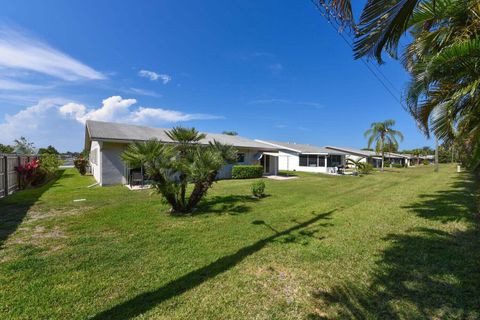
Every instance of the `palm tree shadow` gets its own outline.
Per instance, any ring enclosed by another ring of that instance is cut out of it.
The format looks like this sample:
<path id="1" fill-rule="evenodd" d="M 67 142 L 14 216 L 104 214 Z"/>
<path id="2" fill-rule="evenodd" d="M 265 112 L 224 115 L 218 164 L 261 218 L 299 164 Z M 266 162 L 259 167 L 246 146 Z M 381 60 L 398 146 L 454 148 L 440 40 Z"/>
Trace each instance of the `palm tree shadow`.
<path id="1" fill-rule="evenodd" d="M 350 281 L 329 290 L 316 290 L 313 294 L 319 309 L 332 308 L 340 315 L 334 318 L 377 319 L 432 319 L 436 318 L 480 319 L 480 234 L 480 230 L 475 217 L 475 182 L 468 177 L 462 176 L 447 190 L 420 196 L 421 201 L 412 204 L 407 207 L 415 214 L 426 219 L 443 222 L 466 221 L 469 227 L 451 233 L 440 229 L 420 227 L 409 230 L 405 233 L 389 235 L 383 239 L 390 244 L 382 253 L 373 273 L 372 281 L 365 285 Z M 308 319 L 325 319 L 325 315 L 311 314 Z"/>
<path id="2" fill-rule="evenodd" d="M 204 199 L 197 207 L 195 214 L 223 214 L 227 213 L 231 215 L 235 215 L 249 212 L 251 209 L 250 205 L 260 200 L 259 199 L 246 195 L 228 195 L 226 196 L 215 196 Z"/>
<path id="3" fill-rule="evenodd" d="M 36 188 L 17 192 L 0 200 L 0 250 L 2 249 L 5 242 L 17 229 L 24 219 L 32 205 L 34 205 L 42 195 L 45 192 L 51 187 L 57 185 L 57 180 L 61 177 L 65 177 L 65 170 L 60 170 L 53 179 L 41 186 Z"/>
<path id="4" fill-rule="evenodd" d="M 200 285 L 206 281 L 232 268 L 249 256 L 257 252 L 276 239 L 302 229 L 323 219 L 328 219 L 335 210 L 325 213 L 316 215 L 312 218 L 304 222 L 297 224 L 290 228 L 280 232 L 274 231 L 273 235 L 245 247 L 230 255 L 225 256 L 204 267 L 194 270 L 183 276 L 170 282 L 159 288 L 153 291 L 143 293 L 96 315 L 91 319 L 128 319 L 142 314 L 167 300 L 184 293 Z M 265 221 L 257 220 L 251 223 L 258 225 L 266 225 Z"/>

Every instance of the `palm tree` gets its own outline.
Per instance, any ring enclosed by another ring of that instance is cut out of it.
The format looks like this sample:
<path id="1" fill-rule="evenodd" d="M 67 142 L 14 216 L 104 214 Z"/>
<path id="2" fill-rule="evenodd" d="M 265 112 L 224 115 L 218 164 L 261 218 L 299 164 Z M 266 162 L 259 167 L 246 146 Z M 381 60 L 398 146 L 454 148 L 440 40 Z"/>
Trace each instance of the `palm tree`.
<path id="1" fill-rule="evenodd" d="M 469 144 L 467 153 L 470 159 L 469 164 L 474 168 L 480 167 L 480 129 L 478 120 L 480 113 L 480 4 L 473 0 L 466 1 L 436 0 L 435 6 L 430 2 L 421 5 L 412 17 L 411 26 L 414 41 L 408 46 L 403 59 L 405 67 L 411 74 L 411 81 L 407 90 L 407 108 L 428 137 L 433 132 L 435 137 L 449 143 L 458 140 Z"/>
<path id="2" fill-rule="evenodd" d="M 415 9 L 424 0 L 400 0 L 396 1 L 382 0 L 368 0 L 363 9 L 358 23 L 355 23 L 352 9 L 351 0 L 312 0 L 318 8 L 326 13 L 329 19 L 333 19 L 339 22 L 342 28 L 347 27 L 351 29 L 355 37 L 354 50 L 354 54 L 356 59 L 366 56 L 375 58 L 380 64 L 382 61 L 382 52 L 385 51 L 393 57 L 397 57 L 397 49 L 400 39 L 408 28 L 410 20 Z"/>
<path id="3" fill-rule="evenodd" d="M 349 165 L 353 165 L 354 169 L 353 171 L 355 175 L 358 175 L 358 170 L 364 168 L 366 164 L 366 162 L 362 162 L 362 160 L 365 158 L 363 157 L 360 158 L 356 160 L 350 158 L 346 160 L 346 164 Z"/>
<path id="4" fill-rule="evenodd" d="M 384 162 L 385 144 L 398 145 L 397 137 L 403 142 L 403 134 L 399 131 L 392 128 L 395 124 L 395 120 L 390 119 L 382 122 L 375 122 L 371 124 L 371 128 L 367 130 L 364 134 L 368 141 L 368 149 L 375 142 L 377 151 L 381 151 L 382 159 L 381 170 L 384 171 Z"/>
<path id="5" fill-rule="evenodd" d="M 214 141 L 206 145 L 199 143 L 206 136 L 193 129 L 181 128 L 177 127 L 167 132 L 168 137 L 172 139 L 173 144 L 166 144 L 154 139 L 144 142 L 135 142 L 129 145 L 127 149 L 122 155 L 122 159 L 131 167 L 143 166 L 147 174 L 153 182 L 153 186 L 171 206 L 171 213 L 187 213 L 192 211 L 203 197 L 214 182 L 219 171 L 226 163 L 233 163 L 236 159 L 236 150 L 231 146 Z M 189 197 L 185 196 L 188 183 L 193 184 L 193 190 Z"/>
<path id="6" fill-rule="evenodd" d="M 403 56 L 403 63 L 412 76 L 407 93 L 407 108 L 428 137 L 432 130 L 436 138 L 448 143 L 455 141 L 459 148 L 466 151 L 468 163 L 472 168 L 480 169 L 480 127 L 477 121 L 480 115 L 480 4 L 478 0 L 368 0 L 361 14 L 359 22 L 355 23 L 352 11 L 351 0 L 312 0 L 330 20 L 335 20 L 340 23 L 341 28 L 347 27 L 353 32 L 355 39 L 353 51 L 356 58 L 375 57 L 381 64 L 383 50 L 396 59 L 398 44 L 403 34 L 410 30 L 412 39 Z"/>
<path id="7" fill-rule="evenodd" d="M 176 164 L 180 166 L 187 164 L 185 161 L 187 156 L 192 150 L 200 141 L 206 137 L 206 135 L 197 131 L 195 128 L 174 127 L 169 131 L 166 132 L 167 136 L 175 142 L 175 147 L 179 152 L 179 160 Z M 186 201 L 186 190 L 188 183 L 187 179 L 186 168 L 179 168 L 181 172 L 179 176 L 181 193 L 180 198 L 181 201 Z M 186 202 L 181 205 L 185 206 Z"/>

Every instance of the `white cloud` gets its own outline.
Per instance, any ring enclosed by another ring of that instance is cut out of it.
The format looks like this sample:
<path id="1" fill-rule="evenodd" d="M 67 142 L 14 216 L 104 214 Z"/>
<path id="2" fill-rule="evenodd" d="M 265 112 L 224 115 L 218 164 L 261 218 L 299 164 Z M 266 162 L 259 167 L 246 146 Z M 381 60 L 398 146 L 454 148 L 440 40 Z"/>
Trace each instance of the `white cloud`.
<path id="1" fill-rule="evenodd" d="M 64 117 L 76 120 L 81 123 L 85 123 L 88 120 L 111 121 L 143 124 L 159 122 L 179 122 L 193 120 L 217 119 L 221 117 L 205 114 L 194 114 L 184 113 L 179 111 L 160 108 L 142 107 L 133 110 L 129 108 L 138 102 L 134 99 L 124 99 L 119 96 L 112 96 L 102 101 L 102 106 L 96 109 L 88 109 L 85 105 L 74 103 L 68 103 L 60 107 L 59 111 Z"/>
<path id="2" fill-rule="evenodd" d="M 0 27 L 0 67 L 12 70 L 23 70 L 36 72 L 69 81 L 73 81 L 85 79 L 93 80 L 102 79 L 106 77 L 101 73 L 75 59 L 39 40 L 27 35 L 23 32 L 5 27 Z"/>
<path id="3" fill-rule="evenodd" d="M 84 123 L 88 120 L 111 121 L 115 121 L 126 117 L 130 114 L 129 107 L 137 102 L 135 99 L 124 99 L 119 96 L 112 96 L 102 101 L 102 105 L 100 108 L 88 110 L 85 105 L 74 103 L 67 103 L 59 108 L 60 113 L 65 116 L 76 120 L 79 122 Z"/>
<path id="4" fill-rule="evenodd" d="M 48 122 L 58 113 L 54 110 L 67 101 L 61 98 L 42 99 L 35 105 L 28 107 L 12 115 L 6 114 L 4 122 L 0 124 L 1 139 L 3 143 L 10 143 L 15 139 L 21 136 L 36 136 L 39 132 L 50 129 L 52 125 Z"/>
<path id="5" fill-rule="evenodd" d="M 279 73 L 284 69 L 283 65 L 279 63 L 274 63 L 276 64 L 272 64 L 267 67 L 271 70 L 271 72 L 275 74 Z"/>
<path id="6" fill-rule="evenodd" d="M 140 70 L 138 74 L 139 76 L 147 78 L 151 80 L 152 81 L 156 81 L 160 79 L 163 83 L 164 84 L 166 84 L 172 80 L 171 76 L 167 74 L 160 74 L 153 71 L 145 70 Z"/>
<path id="7" fill-rule="evenodd" d="M 36 147 L 43 147 L 51 144 L 62 150 L 81 150 L 83 146 L 83 138 L 84 124 L 87 119 L 119 122 L 136 124 L 153 125 L 195 120 L 218 119 L 222 117 L 205 114 L 185 113 L 180 111 L 160 108 L 142 107 L 134 108 L 136 99 L 124 99 L 119 96 L 112 96 L 102 101 L 102 105 L 97 108 L 90 108 L 83 104 L 67 100 L 63 98 L 46 98 L 31 106 L 23 108 L 13 115 L 6 114 L 2 122 L 0 118 L 0 143 L 12 143 L 14 139 L 24 136 L 35 143 Z"/>
<path id="8" fill-rule="evenodd" d="M 44 89 L 48 87 L 43 86 L 25 83 L 9 79 L 1 79 L 0 77 L 0 89 L 3 90 L 19 91 L 28 90 L 33 90 Z"/>
<path id="9" fill-rule="evenodd" d="M 193 120 L 200 120 L 217 119 L 221 117 L 211 115 L 203 114 L 188 114 L 177 111 L 158 108 L 149 108 L 141 107 L 131 114 L 130 117 L 131 121 L 137 123 L 144 123 L 148 122 L 152 120 L 156 120 L 168 122 L 177 122 Z"/>
<path id="10" fill-rule="evenodd" d="M 146 96 L 157 97 L 161 97 L 162 95 L 156 92 L 149 90 L 142 89 L 138 88 L 132 88 L 134 87 L 130 88 L 125 92 L 141 95 Z"/>

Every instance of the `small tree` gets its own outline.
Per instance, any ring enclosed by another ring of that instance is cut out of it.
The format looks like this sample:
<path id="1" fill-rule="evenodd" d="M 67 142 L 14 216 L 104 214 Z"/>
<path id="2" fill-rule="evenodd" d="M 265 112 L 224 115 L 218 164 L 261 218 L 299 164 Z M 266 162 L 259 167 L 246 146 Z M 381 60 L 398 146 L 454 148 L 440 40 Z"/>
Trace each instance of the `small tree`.
<path id="1" fill-rule="evenodd" d="M 51 145 L 50 145 L 46 148 L 39 148 L 38 153 L 38 154 L 42 155 L 43 154 L 49 154 L 58 155 L 59 153 L 56 148 Z"/>
<path id="2" fill-rule="evenodd" d="M 9 154 L 13 153 L 15 149 L 14 148 L 13 146 L 8 145 L 0 144 L 0 153 Z"/>
<path id="3" fill-rule="evenodd" d="M 361 169 L 365 166 L 366 162 L 362 162 L 362 160 L 365 158 L 363 157 L 356 160 L 351 159 L 347 159 L 346 162 L 347 165 L 353 165 L 354 169 L 354 173 L 358 175 L 359 169 Z"/>
<path id="4" fill-rule="evenodd" d="M 15 153 L 20 154 L 34 154 L 35 152 L 34 143 L 29 141 L 24 137 L 23 136 L 18 139 L 14 140 L 14 149 Z"/>
<path id="5" fill-rule="evenodd" d="M 198 142 L 206 136 L 193 129 L 177 127 L 167 132 L 167 135 L 176 143 L 172 144 L 164 144 L 154 139 L 144 142 L 133 142 L 122 155 L 122 159 L 131 167 L 144 167 L 145 171 L 152 181 L 155 188 L 171 206 L 171 213 L 186 213 L 191 212 L 205 195 L 214 182 L 219 171 L 225 164 L 236 162 L 236 150 L 231 146 L 222 144 L 216 141 L 203 146 Z M 193 184 L 193 190 L 187 198 L 186 192 L 188 184 Z"/>

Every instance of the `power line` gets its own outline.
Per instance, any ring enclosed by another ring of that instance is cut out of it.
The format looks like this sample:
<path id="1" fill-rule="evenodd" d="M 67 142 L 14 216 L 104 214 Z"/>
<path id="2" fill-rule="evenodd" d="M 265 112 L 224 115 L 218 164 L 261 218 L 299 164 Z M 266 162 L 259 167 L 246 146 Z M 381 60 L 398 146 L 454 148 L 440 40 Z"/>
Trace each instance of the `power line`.
<path id="1" fill-rule="evenodd" d="M 338 24 L 335 27 L 332 23 L 332 19 L 326 16 L 322 11 L 324 8 L 320 6 L 319 2 L 314 0 L 310 0 L 320 12 L 320 14 L 324 17 L 327 22 L 344 41 L 353 51 L 354 48 L 352 44 L 345 36 L 343 32 L 339 31 L 342 27 L 334 19 L 333 21 Z M 388 86 L 372 68 L 364 58 L 359 58 L 362 62 L 387 91 L 404 109 L 405 107 L 402 102 L 399 98 Z M 394 91 L 398 91 L 393 84 L 380 69 L 376 64 L 375 66 L 379 74 L 383 76 L 388 83 L 390 84 Z M 330 16 L 328 7 L 325 10 L 329 16 Z M 349 39 L 352 41 L 353 43 L 353 39 Z"/>

